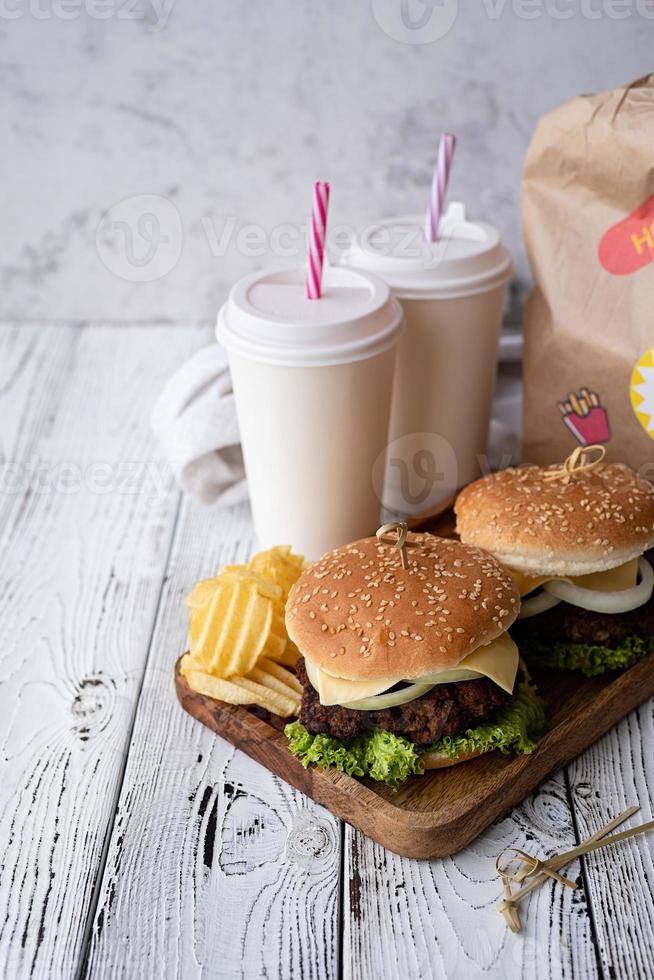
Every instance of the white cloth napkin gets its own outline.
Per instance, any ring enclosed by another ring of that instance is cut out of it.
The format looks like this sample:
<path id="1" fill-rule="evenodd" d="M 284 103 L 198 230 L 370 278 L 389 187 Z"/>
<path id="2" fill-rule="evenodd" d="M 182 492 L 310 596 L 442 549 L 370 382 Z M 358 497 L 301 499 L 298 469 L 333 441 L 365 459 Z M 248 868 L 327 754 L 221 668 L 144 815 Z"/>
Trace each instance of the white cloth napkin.
<path id="1" fill-rule="evenodd" d="M 155 403 L 151 416 L 151 423 L 181 487 L 192 496 L 206 503 L 218 502 L 225 507 L 242 501 L 248 497 L 238 426 L 226 353 L 215 343 L 198 351 L 174 374 Z"/>

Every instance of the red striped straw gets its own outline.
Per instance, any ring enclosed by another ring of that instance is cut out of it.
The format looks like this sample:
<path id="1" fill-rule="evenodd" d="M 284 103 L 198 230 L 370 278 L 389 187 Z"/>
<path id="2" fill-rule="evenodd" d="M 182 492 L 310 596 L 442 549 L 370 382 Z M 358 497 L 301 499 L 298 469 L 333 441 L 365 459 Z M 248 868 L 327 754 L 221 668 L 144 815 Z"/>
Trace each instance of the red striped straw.
<path id="1" fill-rule="evenodd" d="M 429 204 L 426 215 L 425 224 L 425 236 L 428 242 L 438 242 L 438 228 L 444 210 L 452 160 L 456 144 L 456 136 L 445 132 L 440 139 L 436 164 L 434 170 Z"/>
<path id="2" fill-rule="evenodd" d="M 329 182 L 316 181 L 314 185 L 308 264 L 306 283 L 306 294 L 308 299 L 320 299 L 322 294 L 321 286 L 325 247 L 327 216 L 330 192 L 330 186 Z"/>

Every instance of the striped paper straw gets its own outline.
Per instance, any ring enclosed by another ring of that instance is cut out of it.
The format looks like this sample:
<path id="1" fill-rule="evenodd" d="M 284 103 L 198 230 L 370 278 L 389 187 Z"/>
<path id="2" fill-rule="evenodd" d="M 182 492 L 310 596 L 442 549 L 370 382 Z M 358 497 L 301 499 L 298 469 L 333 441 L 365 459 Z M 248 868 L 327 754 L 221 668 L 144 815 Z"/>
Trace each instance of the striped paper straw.
<path id="1" fill-rule="evenodd" d="M 438 242 L 438 229 L 440 220 L 444 210 L 451 165 L 457 138 L 451 134 L 446 133 L 441 136 L 439 144 L 437 159 L 433 176 L 430 199 L 425 221 L 425 236 L 428 242 Z"/>
<path id="2" fill-rule="evenodd" d="M 324 256 L 328 207 L 330 192 L 330 186 L 328 182 L 317 181 L 314 185 L 308 264 L 306 283 L 306 294 L 308 299 L 321 299 L 321 285 Z"/>

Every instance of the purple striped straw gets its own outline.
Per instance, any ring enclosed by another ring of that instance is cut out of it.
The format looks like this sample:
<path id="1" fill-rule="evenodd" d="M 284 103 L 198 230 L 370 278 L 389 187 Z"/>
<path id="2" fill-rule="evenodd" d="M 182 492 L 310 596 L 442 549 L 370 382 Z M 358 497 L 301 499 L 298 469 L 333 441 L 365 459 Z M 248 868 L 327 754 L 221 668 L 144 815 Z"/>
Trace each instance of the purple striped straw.
<path id="1" fill-rule="evenodd" d="M 456 143 L 456 138 L 453 134 L 445 133 L 440 138 L 436 164 L 434 170 L 430 198 L 425 221 L 425 236 L 428 242 L 438 242 L 438 231 L 439 223 L 445 208 L 445 203 L 452 160 Z"/>
<path id="2" fill-rule="evenodd" d="M 306 280 L 306 294 L 308 299 L 320 299 L 322 294 L 321 286 L 326 234 L 327 214 L 330 192 L 330 186 L 328 182 L 316 181 L 314 187 L 307 275 Z"/>

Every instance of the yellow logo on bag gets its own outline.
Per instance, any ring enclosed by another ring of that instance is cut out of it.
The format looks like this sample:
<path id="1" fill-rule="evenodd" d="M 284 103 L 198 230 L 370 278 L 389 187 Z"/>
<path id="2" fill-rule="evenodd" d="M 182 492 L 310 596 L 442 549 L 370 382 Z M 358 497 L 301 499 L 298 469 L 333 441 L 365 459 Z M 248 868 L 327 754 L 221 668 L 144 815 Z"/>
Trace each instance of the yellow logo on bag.
<path id="1" fill-rule="evenodd" d="M 643 354 L 633 370 L 630 385 L 630 396 L 632 407 L 640 423 L 649 436 L 654 439 L 654 347 Z"/>

